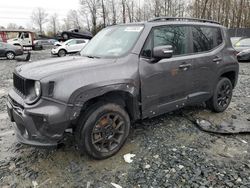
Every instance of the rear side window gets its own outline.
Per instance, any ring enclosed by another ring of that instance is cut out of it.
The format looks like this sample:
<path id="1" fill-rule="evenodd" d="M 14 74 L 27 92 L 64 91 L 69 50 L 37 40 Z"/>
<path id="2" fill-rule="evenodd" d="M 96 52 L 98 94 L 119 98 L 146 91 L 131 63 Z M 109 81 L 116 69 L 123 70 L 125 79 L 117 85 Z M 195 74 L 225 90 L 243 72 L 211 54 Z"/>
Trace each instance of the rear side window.
<path id="1" fill-rule="evenodd" d="M 193 52 L 202 52 L 209 51 L 215 48 L 220 45 L 223 41 L 220 29 L 215 27 L 194 26 L 193 26 L 192 26 L 193 44 Z"/>
<path id="2" fill-rule="evenodd" d="M 81 44 L 86 42 L 83 40 L 77 40 L 77 44 Z"/>

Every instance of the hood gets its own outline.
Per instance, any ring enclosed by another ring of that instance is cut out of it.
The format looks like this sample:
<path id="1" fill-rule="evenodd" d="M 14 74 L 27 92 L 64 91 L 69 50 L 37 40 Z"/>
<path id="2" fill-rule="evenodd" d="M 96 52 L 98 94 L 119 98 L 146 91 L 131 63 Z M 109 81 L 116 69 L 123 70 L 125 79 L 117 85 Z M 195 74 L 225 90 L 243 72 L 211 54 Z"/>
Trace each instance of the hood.
<path id="1" fill-rule="evenodd" d="M 14 38 L 7 40 L 7 43 L 17 41 L 20 39 L 18 38 Z"/>
<path id="2" fill-rule="evenodd" d="M 62 43 L 58 42 L 57 40 L 54 44 L 54 46 L 62 46 Z"/>
<path id="3" fill-rule="evenodd" d="M 24 65 L 17 67 L 15 71 L 24 78 L 36 80 L 40 80 L 46 77 L 48 77 L 57 74 L 61 74 L 65 72 L 74 71 L 74 70 L 79 71 L 79 69 L 87 70 L 94 67 L 105 66 L 116 61 L 115 59 L 95 59 L 86 57 L 76 56 L 67 56 L 69 57 L 59 58 L 53 58 L 45 60 L 35 62 Z"/>

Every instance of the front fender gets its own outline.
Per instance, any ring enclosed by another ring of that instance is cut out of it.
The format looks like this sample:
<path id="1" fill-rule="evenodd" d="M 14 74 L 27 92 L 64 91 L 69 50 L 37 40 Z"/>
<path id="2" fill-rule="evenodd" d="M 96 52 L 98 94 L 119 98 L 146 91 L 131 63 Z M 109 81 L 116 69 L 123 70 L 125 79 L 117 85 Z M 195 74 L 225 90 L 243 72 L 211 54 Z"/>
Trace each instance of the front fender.
<path id="1" fill-rule="evenodd" d="M 85 103 L 91 99 L 102 96 L 103 95 L 110 92 L 119 91 L 126 92 L 130 94 L 130 95 L 134 97 L 138 96 L 139 92 L 139 91 L 133 83 L 113 83 L 115 84 L 103 85 L 101 86 L 91 85 L 83 87 L 75 91 L 71 96 L 68 103 L 69 103 L 71 107 L 70 110 L 69 115 L 70 113 L 70 120 L 74 120 L 77 119 L 80 114 L 81 110 Z"/>

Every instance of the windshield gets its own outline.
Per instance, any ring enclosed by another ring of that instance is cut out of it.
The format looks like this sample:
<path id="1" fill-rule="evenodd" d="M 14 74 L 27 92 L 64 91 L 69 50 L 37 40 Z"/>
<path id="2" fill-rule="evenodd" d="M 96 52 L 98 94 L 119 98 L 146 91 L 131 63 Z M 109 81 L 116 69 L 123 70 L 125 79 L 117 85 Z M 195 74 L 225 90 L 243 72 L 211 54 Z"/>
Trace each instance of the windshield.
<path id="1" fill-rule="evenodd" d="M 100 57 L 118 57 L 123 55 L 127 53 L 132 48 L 139 36 L 143 28 L 142 24 L 138 26 L 132 25 L 130 26 L 115 26 L 104 29 L 95 36 L 86 46 L 81 52 L 82 57 L 83 56 Z"/>

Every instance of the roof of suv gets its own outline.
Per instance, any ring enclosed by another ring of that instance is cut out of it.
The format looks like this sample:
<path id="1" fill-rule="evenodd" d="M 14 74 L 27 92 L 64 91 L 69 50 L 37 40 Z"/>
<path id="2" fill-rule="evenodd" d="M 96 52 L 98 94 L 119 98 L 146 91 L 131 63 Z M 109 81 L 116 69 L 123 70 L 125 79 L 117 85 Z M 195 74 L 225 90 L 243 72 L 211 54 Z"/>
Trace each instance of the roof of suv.
<path id="1" fill-rule="evenodd" d="M 219 24 L 220 26 L 220 23 L 216 21 L 204 19 L 193 18 L 179 17 L 158 17 L 151 19 L 147 22 L 165 21 L 186 21 L 197 22 L 208 23 Z"/>
<path id="2" fill-rule="evenodd" d="M 131 23 L 119 24 L 122 25 L 135 25 L 139 24 L 155 26 L 161 25 L 172 24 L 181 24 L 186 25 L 184 24 L 191 25 L 204 25 L 217 27 L 224 28 L 226 28 L 218 22 L 217 21 L 202 19 L 195 18 L 177 17 L 155 17 L 157 18 L 150 19 L 150 20 L 145 22 Z"/>
<path id="3" fill-rule="evenodd" d="M 194 18 L 176 17 L 157 17 L 152 19 L 151 19 L 147 22 L 144 23 L 146 24 L 150 24 L 155 26 L 158 25 L 162 25 L 167 23 L 170 24 L 176 24 L 176 23 L 180 24 L 184 24 L 201 25 L 207 25 L 212 26 L 225 28 L 219 22 L 211 20 L 202 19 Z"/>

